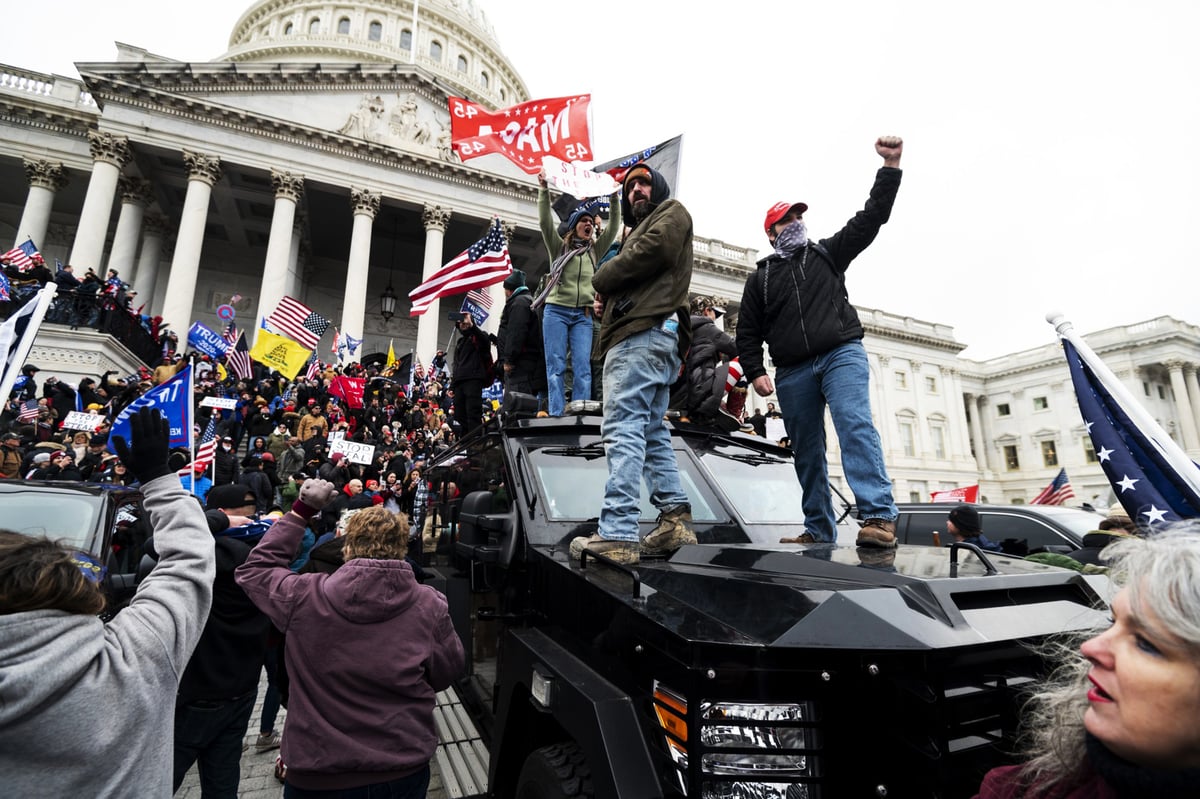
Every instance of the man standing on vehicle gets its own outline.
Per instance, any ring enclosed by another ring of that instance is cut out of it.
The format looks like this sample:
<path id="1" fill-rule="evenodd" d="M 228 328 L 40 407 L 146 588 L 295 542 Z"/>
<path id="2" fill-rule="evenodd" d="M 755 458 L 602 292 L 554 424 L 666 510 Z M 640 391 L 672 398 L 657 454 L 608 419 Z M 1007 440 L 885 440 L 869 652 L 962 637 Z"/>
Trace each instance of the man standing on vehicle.
<path id="1" fill-rule="evenodd" d="M 690 342 L 688 292 L 693 269 L 691 216 L 680 202 L 669 199 L 670 189 L 663 177 L 645 164 L 637 164 L 625 174 L 622 193 L 622 216 L 632 227 L 619 253 L 594 274 L 592 285 L 597 295 L 594 311 L 603 318 L 599 346 L 604 357 L 603 384 L 604 407 L 603 432 L 609 472 L 597 535 L 574 538 L 570 548 L 571 559 L 580 558 L 584 549 L 623 563 L 637 563 L 642 555 L 663 556 L 697 539 L 690 528 L 691 507 L 681 485 L 670 436 L 664 420 L 671 390 Z M 652 501 L 660 511 L 658 523 L 644 541 L 639 541 L 640 493 L 638 479 L 644 479 Z"/>
<path id="2" fill-rule="evenodd" d="M 883 136 L 874 145 L 883 160 L 865 206 L 835 235 L 811 244 L 803 219 L 807 204 L 779 202 L 767 211 L 764 228 L 775 252 L 759 262 L 744 289 L 737 332 L 737 349 L 745 374 L 761 397 L 777 392 L 794 455 L 794 465 L 804 496 L 805 533 L 784 543 L 832 542 L 835 538 L 835 521 L 827 471 L 824 413 L 828 404 L 841 447 L 844 472 L 864 521 L 857 540 L 858 546 L 895 547 L 894 521 L 898 515 L 882 454 L 882 446 L 870 414 L 869 371 L 862 326 L 848 298 L 844 275 L 852 260 L 871 244 L 888 218 L 901 180 L 900 160 L 904 143 L 899 137 Z M 765 371 L 762 348 L 765 340 L 776 369 L 777 385 Z"/>

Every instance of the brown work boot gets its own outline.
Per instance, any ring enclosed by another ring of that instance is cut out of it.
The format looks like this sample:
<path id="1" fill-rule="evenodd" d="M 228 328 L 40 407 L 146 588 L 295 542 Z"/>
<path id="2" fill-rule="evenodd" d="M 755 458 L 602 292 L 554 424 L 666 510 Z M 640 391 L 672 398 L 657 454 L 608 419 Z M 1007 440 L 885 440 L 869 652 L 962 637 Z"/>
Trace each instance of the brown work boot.
<path id="1" fill-rule="evenodd" d="M 817 543 L 816 539 L 810 533 L 806 532 L 798 536 L 792 537 L 784 537 L 780 539 L 780 544 L 808 544 Z"/>
<path id="2" fill-rule="evenodd" d="M 627 564 L 637 564 L 640 559 L 640 548 L 638 542 L 633 542 L 603 539 L 598 533 L 593 535 L 576 537 L 571 541 L 569 552 L 571 560 L 580 560 L 585 549 L 591 553 L 604 556 L 618 563 Z"/>
<path id="3" fill-rule="evenodd" d="M 868 519 L 863 522 L 855 545 L 859 547 L 892 548 L 897 547 L 894 522 L 882 519 Z"/>
<path id="4" fill-rule="evenodd" d="M 656 526 L 641 542 L 641 553 L 647 557 L 666 557 L 684 545 L 697 543 L 697 537 L 690 527 L 691 517 L 690 508 L 685 506 L 672 511 L 660 513 Z"/>

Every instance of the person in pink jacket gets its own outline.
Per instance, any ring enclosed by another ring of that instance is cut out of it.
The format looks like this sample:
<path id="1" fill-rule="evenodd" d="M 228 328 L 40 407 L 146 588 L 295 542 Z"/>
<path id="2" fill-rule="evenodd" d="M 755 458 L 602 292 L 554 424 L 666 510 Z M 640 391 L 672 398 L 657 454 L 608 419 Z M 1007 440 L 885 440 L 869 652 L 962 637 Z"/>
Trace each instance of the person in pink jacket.
<path id="1" fill-rule="evenodd" d="M 285 636 L 285 656 L 291 684 L 287 729 L 282 741 L 282 759 L 287 764 L 285 798 L 367 796 L 371 789 L 386 786 L 392 797 L 425 797 L 430 775 L 429 763 L 438 741 L 433 718 L 436 692 L 447 688 L 465 669 L 463 645 L 452 625 L 444 595 L 418 583 L 405 559 L 409 533 L 403 517 L 378 506 L 361 510 L 348 521 L 344 547 L 345 564 L 332 574 L 295 574 L 287 567 L 295 556 L 307 522 L 337 494 L 332 482 L 316 479 L 305 481 L 291 511 L 277 521 L 236 573 L 237 583 Z"/>

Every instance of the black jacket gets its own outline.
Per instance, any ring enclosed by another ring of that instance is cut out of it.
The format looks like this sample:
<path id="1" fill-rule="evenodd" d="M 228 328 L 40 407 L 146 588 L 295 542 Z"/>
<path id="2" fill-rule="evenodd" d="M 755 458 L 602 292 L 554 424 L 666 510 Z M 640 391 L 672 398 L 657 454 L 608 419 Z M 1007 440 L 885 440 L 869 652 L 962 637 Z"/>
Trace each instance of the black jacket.
<path id="1" fill-rule="evenodd" d="M 834 236 L 803 248 L 788 261 L 774 253 L 759 261 L 757 270 L 747 280 L 740 307 L 736 341 L 739 358 L 747 379 L 751 381 L 766 374 L 761 346 L 765 340 L 776 368 L 792 366 L 863 337 L 862 326 L 847 293 L 844 276 L 851 262 L 873 242 L 881 226 L 888 221 L 902 175 L 899 168 L 883 167 L 878 170 L 867 204 Z"/>
<path id="2" fill-rule="evenodd" d="M 514 373 L 533 378 L 541 377 L 540 381 L 535 380 L 535 385 L 545 386 L 545 365 L 541 321 L 533 310 L 531 292 L 525 287 L 521 287 L 508 298 L 501 316 L 498 333 L 499 363 L 512 365 Z"/>
<path id="3" fill-rule="evenodd" d="M 478 380 L 487 384 L 492 382 L 494 371 L 490 340 L 488 334 L 475 325 L 464 331 L 459 331 L 460 338 L 454 351 L 454 368 L 452 378 L 452 383 L 474 380 Z"/>

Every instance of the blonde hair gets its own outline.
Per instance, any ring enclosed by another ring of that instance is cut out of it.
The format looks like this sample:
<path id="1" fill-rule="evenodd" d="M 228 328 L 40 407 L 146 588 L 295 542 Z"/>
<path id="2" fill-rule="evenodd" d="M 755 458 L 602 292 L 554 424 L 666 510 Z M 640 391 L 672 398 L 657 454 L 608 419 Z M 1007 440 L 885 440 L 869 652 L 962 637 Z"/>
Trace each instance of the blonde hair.
<path id="1" fill-rule="evenodd" d="M 409 526 L 403 515 L 392 512 L 381 506 L 362 509 L 347 519 L 343 555 L 346 562 L 358 558 L 389 560 L 401 560 L 407 555 Z"/>

